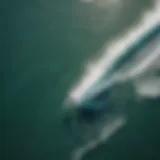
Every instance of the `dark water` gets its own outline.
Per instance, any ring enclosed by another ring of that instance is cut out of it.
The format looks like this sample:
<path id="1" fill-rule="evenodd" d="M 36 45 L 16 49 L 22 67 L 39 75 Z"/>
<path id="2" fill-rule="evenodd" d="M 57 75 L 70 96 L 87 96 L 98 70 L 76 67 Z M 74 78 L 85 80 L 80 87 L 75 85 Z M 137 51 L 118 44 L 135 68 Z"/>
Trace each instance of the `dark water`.
<path id="1" fill-rule="evenodd" d="M 70 149 L 68 136 L 61 122 L 61 111 L 62 103 L 66 95 L 67 91 L 83 70 L 83 62 L 96 53 L 103 45 L 106 42 L 129 26 L 133 25 L 143 11 L 152 6 L 152 1 L 146 0 L 141 1 L 135 0 L 134 3 L 130 0 L 118 15 L 114 16 L 106 9 L 101 9 L 95 6 L 81 3 L 77 0 L 58 1 L 54 0 L 39 0 L 41 1 L 34 0 L 22 1 L 18 0 L 13 2 L 5 1 L 3 10 L 2 21 L 5 25 L 2 29 L 2 37 L 5 37 L 2 42 L 4 50 L 5 64 L 5 142 L 2 158 L 6 160 L 50 160 L 54 159 L 61 160 L 67 160 Z M 112 138 L 107 144 L 102 146 L 93 153 L 87 155 L 85 159 L 89 160 L 96 159 L 102 160 L 107 159 L 111 160 L 124 159 L 128 160 L 135 159 L 160 159 L 159 151 L 160 149 L 160 129 L 159 120 L 160 106 L 158 100 L 141 102 L 139 106 L 130 99 L 127 102 L 131 109 L 129 110 L 130 118 L 128 125 L 115 137 Z M 131 94 L 127 89 L 126 94 Z M 119 99 L 117 106 L 121 103 Z M 116 20 L 115 16 L 119 16 Z M 106 18 L 113 16 L 112 18 Z"/>

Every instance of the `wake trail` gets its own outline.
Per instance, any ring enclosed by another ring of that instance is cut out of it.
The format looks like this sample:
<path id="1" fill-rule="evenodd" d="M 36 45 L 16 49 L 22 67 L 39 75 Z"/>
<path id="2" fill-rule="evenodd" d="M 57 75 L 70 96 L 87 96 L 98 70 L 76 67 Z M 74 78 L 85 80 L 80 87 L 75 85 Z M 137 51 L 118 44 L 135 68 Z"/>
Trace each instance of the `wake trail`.
<path id="1" fill-rule="evenodd" d="M 86 69 L 80 80 L 69 92 L 68 99 L 72 99 L 75 103 L 79 103 L 86 95 L 85 96 L 86 91 L 90 88 L 105 74 L 110 71 L 113 66 L 116 63 L 115 60 L 124 55 L 129 46 L 133 45 L 139 42 L 139 38 L 143 36 L 146 32 L 150 31 L 153 27 L 159 24 L 160 24 L 160 2 L 156 0 L 155 7 L 151 10 L 149 11 L 144 13 L 139 23 L 135 26 L 128 30 L 128 32 L 119 38 L 111 42 L 104 47 L 102 56 L 95 62 L 89 67 L 91 69 Z"/>

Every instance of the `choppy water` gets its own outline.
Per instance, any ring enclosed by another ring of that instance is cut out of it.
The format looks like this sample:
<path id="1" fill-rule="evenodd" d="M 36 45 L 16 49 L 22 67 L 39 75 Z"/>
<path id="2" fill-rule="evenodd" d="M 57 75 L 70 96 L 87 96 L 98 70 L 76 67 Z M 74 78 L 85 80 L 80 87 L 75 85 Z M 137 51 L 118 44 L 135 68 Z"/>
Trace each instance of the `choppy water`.
<path id="1" fill-rule="evenodd" d="M 68 159 L 71 149 L 70 145 L 71 141 L 68 134 L 63 126 L 61 122 L 62 117 L 61 113 L 62 104 L 69 90 L 82 74 L 85 68 L 84 65 L 92 57 L 99 57 L 102 49 L 104 45 L 129 27 L 137 23 L 142 14 L 147 10 L 153 7 L 154 3 L 150 0 L 145 0 L 141 1 L 123 0 L 109 3 L 100 0 L 86 3 L 76 0 L 60 1 L 40 0 L 42 1 L 31 0 L 29 1 L 19 1 L 7 3 L 7 0 L 4 4 L 5 9 L 1 20 L 7 25 L 5 31 L 7 30 L 6 38 L 7 42 L 5 48 L 7 52 L 5 67 L 6 71 L 5 78 L 5 105 L 6 111 L 5 118 L 5 143 L 3 155 L 4 159 L 28 160 L 37 159 L 41 160 L 45 159 L 52 160 L 50 159 L 64 160 Z M 125 84 L 123 96 L 120 88 L 116 88 L 113 92 L 116 99 L 115 105 L 128 105 L 128 113 L 130 117 L 126 127 L 116 136 L 110 139 L 107 144 L 103 145 L 93 152 L 89 153 L 84 159 L 91 160 L 97 159 L 101 160 L 106 159 L 114 160 L 121 159 L 127 160 L 136 159 L 159 159 L 160 137 L 159 112 L 160 114 L 159 100 L 141 100 L 137 102 L 133 97 L 132 86 Z M 121 100 L 127 97 L 127 100 Z"/>

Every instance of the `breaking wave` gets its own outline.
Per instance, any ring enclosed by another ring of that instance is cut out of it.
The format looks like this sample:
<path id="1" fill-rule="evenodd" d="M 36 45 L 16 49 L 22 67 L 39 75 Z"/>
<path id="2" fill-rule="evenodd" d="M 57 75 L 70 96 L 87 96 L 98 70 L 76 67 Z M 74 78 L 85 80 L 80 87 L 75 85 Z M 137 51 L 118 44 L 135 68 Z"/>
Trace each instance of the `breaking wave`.
<path id="1" fill-rule="evenodd" d="M 120 36 L 121 37 L 115 40 L 114 40 L 105 46 L 102 50 L 102 55 L 96 62 L 92 62 L 87 66 L 85 71 L 78 83 L 70 90 L 68 98 L 73 100 L 73 101 L 77 103 L 81 101 L 87 89 L 92 87 L 96 81 L 100 79 L 108 70 L 108 73 L 110 69 L 114 63 L 115 60 L 123 55 L 130 45 L 134 45 L 134 43 L 138 43 L 138 39 L 143 35 L 153 28 L 155 26 L 159 24 L 160 24 L 160 16 L 159 18 L 160 12 L 160 5 L 159 1 L 156 1 L 155 6 L 155 7 L 147 12 L 144 13 L 139 23 L 128 30 L 125 34 Z M 139 72 L 138 68 L 137 70 L 133 71 Z"/>

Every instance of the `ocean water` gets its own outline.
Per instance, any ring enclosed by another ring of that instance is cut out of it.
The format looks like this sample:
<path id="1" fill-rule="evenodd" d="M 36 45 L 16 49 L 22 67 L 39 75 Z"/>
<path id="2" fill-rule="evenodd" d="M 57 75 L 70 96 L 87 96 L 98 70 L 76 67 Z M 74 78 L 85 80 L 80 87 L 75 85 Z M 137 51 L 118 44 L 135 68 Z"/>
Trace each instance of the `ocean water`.
<path id="1" fill-rule="evenodd" d="M 5 42 L 3 46 L 5 49 L 4 56 L 6 57 L 5 66 L 5 126 L 5 137 L 3 141 L 5 144 L 3 148 L 2 158 L 6 160 L 14 159 L 19 160 L 68 160 L 70 155 L 72 143 L 70 136 L 62 124 L 62 105 L 67 94 L 71 87 L 81 76 L 85 68 L 85 64 L 89 61 L 91 57 L 96 58 L 100 56 L 101 51 L 105 44 L 138 22 L 142 14 L 154 7 L 154 1 L 150 0 L 135 0 L 134 2 L 131 0 L 108 1 L 100 0 L 85 1 L 75 0 L 61 1 L 42 0 L 38 1 L 36 0 L 20 1 L 9 2 L 7 1 L 3 3 L 4 7 L 2 18 L 2 22 L 7 25 L 3 29 L 6 33 L 4 37 Z M 160 124 L 159 126 L 160 102 L 158 99 L 149 99 L 137 101 L 132 93 L 132 87 L 129 83 L 122 87 L 125 88 L 122 97 L 121 88 L 117 88 L 113 91 L 116 98 L 115 105 L 127 105 L 130 117 L 127 124 L 119 133 L 110 139 L 107 143 L 102 145 L 94 151 L 87 154 L 83 159 L 90 160 L 106 160 L 104 159 L 114 160 L 121 159 L 126 160 L 145 159 L 160 160 L 159 152 L 160 148 Z"/>

